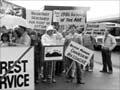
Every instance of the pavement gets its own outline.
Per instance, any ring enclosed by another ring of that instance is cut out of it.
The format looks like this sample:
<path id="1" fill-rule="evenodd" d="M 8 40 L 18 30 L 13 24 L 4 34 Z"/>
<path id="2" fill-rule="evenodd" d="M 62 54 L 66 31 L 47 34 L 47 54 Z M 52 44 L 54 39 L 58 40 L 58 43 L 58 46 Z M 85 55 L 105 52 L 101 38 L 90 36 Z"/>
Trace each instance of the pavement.
<path id="1" fill-rule="evenodd" d="M 64 74 L 61 76 L 56 76 L 56 78 L 57 82 L 55 83 L 50 84 L 46 83 L 41 83 L 41 82 L 38 84 L 36 84 L 35 89 L 36 90 L 120 90 L 120 68 L 116 67 L 113 67 L 113 74 L 103 73 L 99 72 L 102 68 L 102 63 L 101 61 L 100 63 L 100 59 L 102 61 L 100 55 L 100 53 L 98 50 L 95 56 L 95 59 L 96 59 L 99 60 L 99 62 L 98 62 L 95 60 L 94 69 L 94 71 L 92 72 L 85 71 L 85 73 L 83 70 L 83 80 L 85 83 L 84 85 L 78 84 L 76 84 L 76 80 L 75 80 L 71 83 L 67 83 Z M 117 56 L 119 56 L 119 53 L 118 55 L 114 54 Z M 116 59 L 120 60 L 119 58 Z M 114 55 L 113 57 L 115 58 Z M 98 57 L 99 55 L 99 59 Z"/>
<path id="2" fill-rule="evenodd" d="M 120 52 L 118 51 L 113 51 L 111 55 L 111 58 L 113 67 L 120 68 Z M 94 51 L 95 54 L 94 57 L 95 55 L 94 59 L 96 63 L 102 64 L 102 60 L 101 51 Z"/>

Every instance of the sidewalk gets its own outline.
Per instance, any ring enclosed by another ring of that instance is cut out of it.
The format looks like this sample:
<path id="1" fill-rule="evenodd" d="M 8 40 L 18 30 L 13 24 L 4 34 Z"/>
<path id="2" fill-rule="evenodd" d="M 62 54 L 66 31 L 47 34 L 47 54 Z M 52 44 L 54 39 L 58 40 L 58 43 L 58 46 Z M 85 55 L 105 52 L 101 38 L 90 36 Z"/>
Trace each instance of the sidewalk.
<path id="1" fill-rule="evenodd" d="M 111 58 L 113 66 L 113 67 L 120 68 L 120 53 L 118 52 L 112 52 Z M 101 64 L 102 66 L 102 60 L 101 51 L 94 51 L 95 53 L 94 57 L 95 56 L 94 58 L 95 62 Z"/>
<path id="2" fill-rule="evenodd" d="M 49 83 L 41 83 L 36 85 L 36 89 L 34 90 L 120 90 L 120 85 L 119 87 L 120 81 L 119 75 L 120 73 L 119 69 L 115 68 L 114 67 L 114 71 L 113 74 L 102 73 L 98 71 L 103 67 L 99 64 L 95 63 L 94 71 L 92 72 L 84 72 L 83 75 L 83 80 L 85 83 L 84 85 L 76 84 L 76 83 L 74 80 L 73 83 L 67 83 L 65 78 L 64 76 L 56 77 L 57 83 L 47 84 Z"/>

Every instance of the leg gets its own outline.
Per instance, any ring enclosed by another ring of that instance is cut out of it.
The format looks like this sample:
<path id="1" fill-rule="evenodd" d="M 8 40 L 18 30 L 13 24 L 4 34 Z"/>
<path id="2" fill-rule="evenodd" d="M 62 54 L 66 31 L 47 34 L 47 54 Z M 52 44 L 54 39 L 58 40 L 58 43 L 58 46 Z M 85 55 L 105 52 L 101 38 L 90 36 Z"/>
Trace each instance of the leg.
<path id="1" fill-rule="evenodd" d="M 71 77 L 74 78 L 75 77 L 76 65 L 75 61 L 74 60 L 72 65 L 71 72 Z"/>
<path id="2" fill-rule="evenodd" d="M 68 58 L 67 58 L 66 62 L 67 60 L 66 64 L 67 68 L 66 69 L 66 75 L 69 79 L 71 77 L 71 73 L 72 71 L 71 70 L 73 69 L 71 69 L 73 65 L 71 64 L 73 64 L 73 60 L 72 60 Z"/>
<path id="3" fill-rule="evenodd" d="M 48 63 L 44 61 L 43 64 L 43 77 L 44 77 L 42 81 L 45 82 L 47 82 L 48 73 L 47 68 L 48 67 Z"/>
<path id="4" fill-rule="evenodd" d="M 77 83 L 80 84 L 84 84 L 82 81 L 82 76 L 81 65 L 80 64 L 76 62 L 76 73 Z"/>
<path id="5" fill-rule="evenodd" d="M 92 70 L 93 72 L 94 62 L 94 55 L 93 55 L 90 61 L 90 70 Z"/>
<path id="6" fill-rule="evenodd" d="M 102 51 L 102 57 L 103 67 L 102 71 L 107 72 L 107 65 L 106 56 L 106 52 L 103 48 Z"/>
<path id="7" fill-rule="evenodd" d="M 37 84 L 39 81 L 38 82 L 39 78 L 39 67 L 37 66 L 39 66 L 37 54 L 35 52 L 35 57 L 34 62 L 35 60 L 34 65 L 34 69 L 35 73 L 34 71 L 35 75 L 34 73 L 35 77 L 35 83 Z"/>
<path id="8" fill-rule="evenodd" d="M 111 51 L 107 50 L 109 51 L 106 51 L 107 56 L 106 54 L 108 68 L 110 73 L 111 72 L 113 71 L 112 66 L 111 55 Z"/>
<path id="9" fill-rule="evenodd" d="M 58 75 L 59 73 L 59 61 L 56 61 L 56 68 L 55 75 Z"/>
<path id="10" fill-rule="evenodd" d="M 52 70 L 51 68 L 52 72 L 51 70 L 52 74 L 52 82 L 55 83 L 56 83 L 55 76 L 56 65 L 56 61 L 52 61 Z"/>

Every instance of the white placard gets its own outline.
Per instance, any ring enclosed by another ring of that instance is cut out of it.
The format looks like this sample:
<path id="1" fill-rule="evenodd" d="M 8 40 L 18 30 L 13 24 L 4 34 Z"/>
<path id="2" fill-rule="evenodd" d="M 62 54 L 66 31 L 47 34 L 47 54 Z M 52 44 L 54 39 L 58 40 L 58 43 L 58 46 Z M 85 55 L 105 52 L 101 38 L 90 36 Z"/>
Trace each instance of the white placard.
<path id="1" fill-rule="evenodd" d="M 32 10 L 26 10 L 26 19 L 33 29 L 36 29 L 45 30 L 47 26 L 51 24 L 52 18 L 52 11 L 46 11 Z"/>
<path id="2" fill-rule="evenodd" d="M 71 59 L 78 62 L 79 63 L 85 66 L 89 63 L 89 61 L 91 58 L 93 54 L 93 51 L 88 49 L 89 48 L 86 48 L 83 46 L 75 42 L 71 41 L 71 42 L 67 48 L 65 52 L 65 56 L 66 56 Z"/>
<path id="3" fill-rule="evenodd" d="M 45 61 L 56 60 L 62 60 L 63 58 L 63 48 L 64 50 L 63 46 L 45 46 L 44 49 L 44 59 Z"/>
<path id="4" fill-rule="evenodd" d="M 20 61 L 20 62 L 16 64 L 6 76 L 1 80 L 0 85 L 0 90 L 34 90 L 34 50 L 35 49 L 31 48 Z M 28 48 L 29 47 L 1 47 L 0 50 L 0 77 L 2 77 L 5 73 L 15 62 Z"/>
<path id="5" fill-rule="evenodd" d="M 74 24 L 77 28 L 84 28 L 86 15 L 86 11 L 81 10 L 83 11 L 79 10 L 54 10 L 53 19 L 54 22 L 59 22 L 60 28 L 58 29 L 62 30 L 66 30 L 70 27 L 69 26 Z"/>

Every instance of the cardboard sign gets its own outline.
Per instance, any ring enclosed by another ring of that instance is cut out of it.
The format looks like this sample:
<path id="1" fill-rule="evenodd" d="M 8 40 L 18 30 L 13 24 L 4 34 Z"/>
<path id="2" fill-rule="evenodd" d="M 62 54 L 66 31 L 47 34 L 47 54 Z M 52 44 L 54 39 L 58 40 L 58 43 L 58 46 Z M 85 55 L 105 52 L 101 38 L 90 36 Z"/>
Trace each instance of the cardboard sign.
<path id="1" fill-rule="evenodd" d="M 89 59 L 90 61 L 92 54 L 93 56 L 93 51 L 92 51 L 87 48 L 86 48 L 83 46 L 75 42 L 71 41 L 71 42 L 67 48 L 65 52 L 65 56 L 75 61 L 76 61 L 81 64 L 85 66 L 89 63 Z"/>
<path id="2" fill-rule="evenodd" d="M 33 29 L 38 29 L 45 30 L 46 28 L 46 26 L 50 25 L 52 20 L 52 11 L 46 11 L 32 10 L 26 10 L 26 18 L 28 22 L 31 26 Z"/>
<path id="3" fill-rule="evenodd" d="M 60 46 L 57 45 L 55 46 L 44 46 L 44 59 L 45 61 L 58 60 L 62 60 L 63 58 L 63 51 L 64 49 L 62 45 L 58 45 Z"/>
<path id="4" fill-rule="evenodd" d="M 20 61 L 20 62 L 15 65 L 11 70 L 9 73 L 7 73 L 5 77 L 1 80 L 0 85 L 0 90 L 34 90 L 34 52 L 33 48 L 31 48 Z M 8 69 L 12 67 L 15 62 L 28 48 L 29 47 L 1 47 L 0 50 L 0 77 L 1 77 L 5 74 Z"/>

